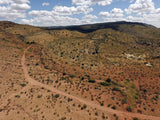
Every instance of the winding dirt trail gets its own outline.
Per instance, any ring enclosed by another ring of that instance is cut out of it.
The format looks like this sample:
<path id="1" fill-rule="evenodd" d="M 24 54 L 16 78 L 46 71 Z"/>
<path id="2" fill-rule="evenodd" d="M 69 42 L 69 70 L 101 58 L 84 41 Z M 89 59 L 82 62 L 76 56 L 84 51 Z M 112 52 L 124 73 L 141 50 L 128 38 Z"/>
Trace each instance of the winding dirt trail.
<path id="1" fill-rule="evenodd" d="M 88 101 L 82 98 L 81 98 L 68 94 L 57 89 L 49 86 L 45 84 L 39 82 L 29 76 L 27 68 L 25 64 L 25 55 L 26 51 L 32 46 L 29 46 L 24 52 L 21 62 L 24 73 L 26 80 L 28 80 L 29 84 L 32 85 L 42 87 L 53 92 L 61 95 L 64 96 L 71 98 L 78 101 L 91 107 L 96 108 L 100 110 L 105 111 L 112 114 L 115 114 L 122 117 L 131 118 L 136 117 L 141 119 L 152 120 L 160 120 L 160 117 L 153 116 L 149 115 L 145 115 L 136 113 L 131 113 L 123 111 L 115 110 L 111 109 L 107 107 L 101 106 L 91 101 Z"/>

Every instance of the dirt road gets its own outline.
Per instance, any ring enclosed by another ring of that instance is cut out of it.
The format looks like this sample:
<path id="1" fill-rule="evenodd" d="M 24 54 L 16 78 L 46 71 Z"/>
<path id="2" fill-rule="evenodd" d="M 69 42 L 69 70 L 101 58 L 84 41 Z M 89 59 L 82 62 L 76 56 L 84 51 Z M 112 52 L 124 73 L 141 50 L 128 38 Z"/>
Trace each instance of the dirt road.
<path id="1" fill-rule="evenodd" d="M 30 85 L 42 87 L 48 90 L 50 90 L 50 91 L 61 95 L 64 96 L 71 98 L 78 101 L 91 107 L 96 108 L 100 110 L 105 111 L 109 113 L 119 115 L 117 116 L 122 116 L 127 118 L 131 118 L 136 117 L 141 119 L 152 120 L 160 120 L 160 117 L 153 116 L 140 114 L 136 113 L 125 112 L 125 111 L 114 110 L 104 106 L 101 106 L 91 101 L 88 101 L 82 98 L 81 98 L 68 94 L 57 89 L 49 86 L 45 84 L 39 82 L 29 76 L 27 68 L 25 64 L 25 55 L 26 51 L 30 48 L 28 47 L 24 52 L 21 62 L 23 69 L 26 80 L 28 80 L 28 81 Z"/>

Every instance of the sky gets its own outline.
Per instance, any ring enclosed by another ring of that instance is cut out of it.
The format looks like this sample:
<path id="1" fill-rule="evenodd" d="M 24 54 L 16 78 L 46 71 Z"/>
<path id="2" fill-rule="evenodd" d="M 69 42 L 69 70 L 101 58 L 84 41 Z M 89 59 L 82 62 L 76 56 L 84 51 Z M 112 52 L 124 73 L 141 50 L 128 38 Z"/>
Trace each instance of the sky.
<path id="1" fill-rule="evenodd" d="M 27 24 L 37 26 L 59 26 L 78 25 L 87 24 L 100 23 L 107 22 L 124 21 L 137 22 L 141 22 L 153 25 L 159 28 L 160 28 L 160 0 L 0 0 L 0 21 L 10 21 L 22 24 Z"/>

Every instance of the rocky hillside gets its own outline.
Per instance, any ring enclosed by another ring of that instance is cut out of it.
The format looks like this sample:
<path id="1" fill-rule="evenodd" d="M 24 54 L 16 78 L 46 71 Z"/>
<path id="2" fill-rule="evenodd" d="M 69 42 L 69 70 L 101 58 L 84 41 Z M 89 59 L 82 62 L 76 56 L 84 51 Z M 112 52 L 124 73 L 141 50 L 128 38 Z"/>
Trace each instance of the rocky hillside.
<path id="1" fill-rule="evenodd" d="M 98 24 L 77 26 L 57 27 L 37 27 L 26 25 L 22 25 L 7 21 L 1 21 L 0 24 L 0 63 L 2 64 L 0 70 L 4 72 L 0 75 L 0 101 L 0 105 L 4 105 L 3 101 L 8 101 L 8 104 L 4 107 L 0 109 L 0 116 L 3 115 L 6 119 L 10 120 L 15 112 L 21 117 L 24 115 L 18 113 L 24 112 L 31 119 L 50 119 L 54 117 L 56 120 L 63 119 L 76 119 L 78 120 L 77 115 L 82 117 L 85 116 L 84 119 L 110 119 L 117 120 L 118 118 L 123 120 L 127 116 L 120 115 L 116 110 L 122 111 L 128 114 L 128 112 L 138 113 L 139 117 L 142 118 L 139 114 L 143 114 L 151 116 L 159 116 L 160 114 L 160 61 L 160 29 L 153 26 L 141 23 L 122 22 L 108 23 L 102 23 Z M 36 80 L 40 86 L 33 87 L 26 79 L 22 69 L 21 58 L 24 53 L 24 51 L 29 46 L 30 46 L 26 51 L 26 64 L 29 76 Z M 114 110 L 118 114 L 102 112 L 104 110 L 95 109 L 80 102 L 85 101 L 91 101 L 97 105 Z M 63 92 L 66 94 L 71 95 L 71 98 L 63 96 L 65 94 L 57 94 L 52 91 L 48 90 L 46 86 L 49 88 L 54 88 Z M 126 119 L 137 120 L 138 118 L 128 115 Z M 77 102 L 74 98 L 84 99 Z M 19 111 L 14 111 L 17 107 Z M 80 111 L 81 115 L 75 111 Z M 45 114 L 43 109 L 47 111 Z M 46 87 L 39 87 L 43 85 Z"/>

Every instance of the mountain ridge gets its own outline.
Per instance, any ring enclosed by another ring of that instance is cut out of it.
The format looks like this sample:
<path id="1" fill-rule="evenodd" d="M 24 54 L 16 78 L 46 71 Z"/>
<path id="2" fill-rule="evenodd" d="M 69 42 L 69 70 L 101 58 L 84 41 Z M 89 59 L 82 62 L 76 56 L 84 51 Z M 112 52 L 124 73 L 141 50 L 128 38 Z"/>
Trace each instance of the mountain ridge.
<path id="1" fill-rule="evenodd" d="M 158 28 L 156 27 L 155 26 L 144 23 L 138 22 L 132 22 L 122 21 L 118 21 L 116 22 L 111 22 L 97 23 L 91 24 L 79 25 L 63 26 L 56 26 L 44 27 L 45 29 L 50 30 L 60 30 L 64 29 L 71 30 L 76 30 L 80 32 L 87 33 L 95 31 L 99 29 L 111 28 L 115 30 L 118 30 L 118 26 L 121 25 L 127 24 L 128 25 L 139 25 L 149 27 Z"/>

